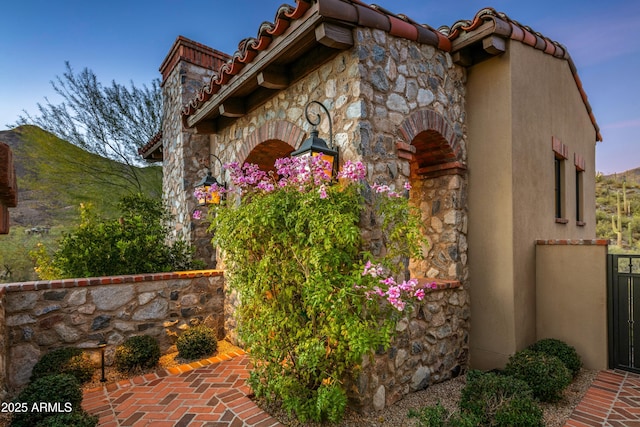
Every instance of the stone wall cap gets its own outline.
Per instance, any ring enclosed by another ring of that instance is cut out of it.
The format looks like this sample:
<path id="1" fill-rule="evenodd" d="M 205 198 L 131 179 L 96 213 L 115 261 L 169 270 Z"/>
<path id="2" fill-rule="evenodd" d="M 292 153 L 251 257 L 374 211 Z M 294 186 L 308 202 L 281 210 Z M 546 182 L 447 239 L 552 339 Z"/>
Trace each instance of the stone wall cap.
<path id="1" fill-rule="evenodd" d="M 6 292 L 14 292 L 81 287 L 129 283 L 137 283 L 151 281 L 192 278 L 223 276 L 224 272 L 221 270 L 196 270 L 192 271 L 186 271 L 166 273 L 139 274 L 135 275 L 110 276 L 83 278 L 78 278 L 36 281 L 11 283 L 0 285 L 0 297 Z"/>

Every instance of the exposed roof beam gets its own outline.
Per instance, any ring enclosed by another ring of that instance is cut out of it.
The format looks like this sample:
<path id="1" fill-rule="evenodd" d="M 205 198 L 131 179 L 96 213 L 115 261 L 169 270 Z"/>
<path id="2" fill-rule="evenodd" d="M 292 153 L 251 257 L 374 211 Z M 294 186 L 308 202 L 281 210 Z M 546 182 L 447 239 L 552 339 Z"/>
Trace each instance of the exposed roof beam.
<path id="1" fill-rule="evenodd" d="M 352 29 L 350 28 L 326 22 L 324 22 L 315 28 L 316 40 L 326 46 L 338 49 L 347 49 L 353 46 L 354 44 Z"/>
<path id="2" fill-rule="evenodd" d="M 230 98 L 223 102 L 219 107 L 219 111 L 220 115 L 227 117 L 241 117 L 245 115 L 246 111 L 243 99 L 239 98 Z"/>
<path id="3" fill-rule="evenodd" d="M 283 67 L 271 67 L 259 73 L 257 77 L 258 85 L 270 89 L 284 89 L 289 86 L 290 81 L 289 77 Z"/>

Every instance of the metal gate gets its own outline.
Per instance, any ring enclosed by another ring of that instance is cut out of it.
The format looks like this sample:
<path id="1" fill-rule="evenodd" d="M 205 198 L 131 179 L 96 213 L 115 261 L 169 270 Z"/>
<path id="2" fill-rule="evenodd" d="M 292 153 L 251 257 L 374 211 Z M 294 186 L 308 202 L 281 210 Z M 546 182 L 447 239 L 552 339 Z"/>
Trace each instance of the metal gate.
<path id="1" fill-rule="evenodd" d="M 608 276 L 609 324 L 609 367 L 640 373 L 640 255 L 608 255 Z"/>

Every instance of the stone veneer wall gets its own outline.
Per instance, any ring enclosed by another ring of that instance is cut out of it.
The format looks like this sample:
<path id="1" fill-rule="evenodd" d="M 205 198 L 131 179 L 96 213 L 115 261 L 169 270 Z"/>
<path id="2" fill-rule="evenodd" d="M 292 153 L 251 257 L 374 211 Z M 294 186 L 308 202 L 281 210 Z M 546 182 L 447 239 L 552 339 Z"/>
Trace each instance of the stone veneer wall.
<path id="1" fill-rule="evenodd" d="M 362 411 L 379 410 L 396 402 L 409 393 L 424 389 L 432 384 L 441 382 L 464 373 L 468 365 L 468 348 L 470 321 L 470 310 L 468 294 L 458 281 L 447 282 L 439 282 L 439 289 L 427 291 L 424 301 L 414 306 L 412 312 L 398 322 L 396 329 L 396 338 L 388 350 L 378 352 L 371 358 L 365 358 L 356 386 L 357 392 L 352 394 L 353 405 Z"/>
<path id="2" fill-rule="evenodd" d="M 163 122 L 163 197 L 170 210 L 175 222 L 172 227 L 174 238 L 182 238 L 191 243 L 196 250 L 195 257 L 205 262 L 207 268 L 215 268 L 215 253 L 203 222 L 193 222 L 191 215 L 196 206 L 193 194 L 195 184 L 205 176 L 209 160 L 208 136 L 196 134 L 189 130 L 183 128 L 181 117 L 181 109 L 209 79 L 212 73 L 210 69 L 185 61 L 179 61 L 163 83 L 163 105 L 165 118 Z"/>
<path id="3" fill-rule="evenodd" d="M 210 136 L 210 151 L 220 157 L 223 163 L 235 161 L 243 163 L 259 143 L 278 140 L 296 149 L 311 129 L 304 116 L 304 108 L 312 100 L 320 101 L 329 109 L 333 122 L 334 142 L 340 149 L 341 162 L 361 160 L 367 165 L 367 182 L 383 183 L 399 189 L 409 180 L 414 187 L 410 196 L 422 211 L 430 246 L 425 251 L 425 260 L 415 260 L 409 267 L 413 276 L 455 281 L 455 286 L 430 293 L 426 302 L 399 326 L 399 336 L 387 352 L 379 354 L 366 365 L 357 387 L 356 405 L 362 408 L 381 408 L 397 400 L 403 395 L 466 370 L 468 354 L 469 306 L 466 237 L 466 198 L 467 180 L 465 175 L 417 176 L 410 160 L 397 154 L 397 143 L 412 144 L 405 140 L 401 128 L 407 119 L 422 112 L 436 115 L 450 132 L 442 138 L 454 137 L 458 148 L 457 159 L 463 165 L 466 161 L 465 106 L 465 69 L 453 64 L 450 55 L 431 46 L 417 44 L 373 29 L 355 28 L 354 33 L 355 47 L 339 54 L 247 114 Z M 362 219 L 362 233 L 369 250 L 375 254 L 384 253 L 384 239 L 369 207 Z M 165 174 L 173 174 L 173 183 L 188 178 L 183 171 L 165 164 Z M 326 139 L 329 131 L 328 122 L 324 116 L 319 127 L 320 136 Z M 423 130 L 442 132 L 440 128 Z"/>
<path id="4" fill-rule="evenodd" d="M 0 336 L 0 363 L 7 361 L 0 375 L 7 374 L 2 383 L 11 388 L 19 387 L 27 383 L 34 365 L 40 356 L 55 348 L 71 346 L 85 349 L 97 358 L 97 346 L 100 341 L 108 342 L 105 353 L 107 365 L 112 363 L 116 346 L 132 335 L 151 335 L 158 339 L 162 351 L 166 351 L 174 343 L 181 331 L 197 324 L 203 323 L 215 329 L 219 339 L 225 338 L 224 321 L 224 277 L 221 271 L 208 270 L 204 271 L 110 277 L 17 283 L 5 285 L 1 289 L 5 296 L 0 299 L 6 315 L 3 332 Z"/>

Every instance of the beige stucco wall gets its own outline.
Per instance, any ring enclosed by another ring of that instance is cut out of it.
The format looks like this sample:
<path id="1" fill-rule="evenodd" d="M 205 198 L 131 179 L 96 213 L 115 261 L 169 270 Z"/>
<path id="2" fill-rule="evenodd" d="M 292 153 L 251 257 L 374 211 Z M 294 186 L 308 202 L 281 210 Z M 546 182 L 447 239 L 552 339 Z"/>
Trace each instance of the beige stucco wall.
<path id="1" fill-rule="evenodd" d="M 471 365 L 478 368 L 487 369 L 503 366 L 511 354 L 536 340 L 536 294 L 535 239 L 590 239 L 595 237 L 595 132 L 567 62 L 517 42 L 507 42 L 507 53 L 471 67 L 468 73 L 469 201 L 469 250 L 472 308 Z M 569 157 L 565 162 L 565 177 L 564 188 L 567 224 L 556 224 L 554 212 L 554 169 L 551 137 L 559 138 L 569 149 Z M 574 152 L 584 157 L 587 165 L 584 175 L 584 226 L 577 226 L 575 215 L 575 177 Z"/>
<path id="2" fill-rule="evenodd" d="M 607 326 L 606 263 L 607 245 L 536 245 L 537 307 L 537 339 L 548 338 L 560 339 L 575 347 L 582 358 L 584 366 L 589 369 L 606 369 L 608 365 L 607 356 Z"/>

